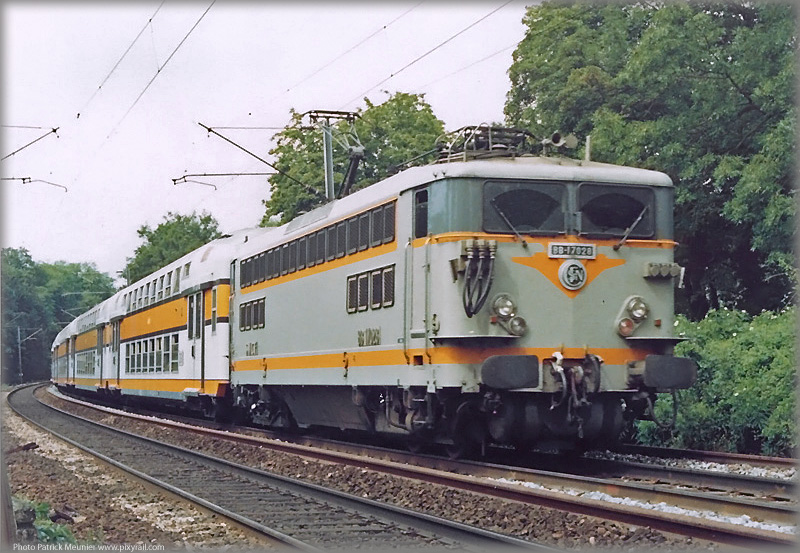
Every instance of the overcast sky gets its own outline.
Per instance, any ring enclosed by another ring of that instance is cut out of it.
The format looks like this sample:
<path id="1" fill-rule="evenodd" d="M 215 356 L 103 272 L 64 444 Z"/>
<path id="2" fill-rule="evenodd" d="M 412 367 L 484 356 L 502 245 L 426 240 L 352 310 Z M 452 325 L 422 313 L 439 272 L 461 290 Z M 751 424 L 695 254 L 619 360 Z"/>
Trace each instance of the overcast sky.
<path id="1" fill-rule="evenodd" d="M 222 177 L 199 179 L 217 188 L 194 183 L 173 185 L 172 179 L 187 173 L 264 172 L 270 168 L 201 128 L 197 122 L 213 127 L 282 127 L 288 123 L 290 107 L 302 113 L 312 109 L 351 110 L 365 107 L 363 96 L 377 105 L 397 91 L 423 93 L 448 130 L 483 122 L 502 121 L 513 46 L 524 37 L 525 2 L 324 3 L 232 2 L 154 2 L 71 3 L 11 2 L 2 3 L 2 88 L 3 106 L 2 151 L 4 157 L 57 126 L 59 130 L 2 161 L 2 246 L 27 248 L 36 261 L 91 262 L 114 277 L 141 242 L 136 232 L 143 223 L 156 227 L 166 213 L 210 212 L 225 233 L 259 224 L 269 192 L 266 177 Z M 221 133 L 266 158 L 274 129 L 219 129 Z M 52 182 L 68 189 L 41 182 L 7 180 L 25 177 Z M 450 41 L 404 69 L 409 64 L 452 37 Z"/>

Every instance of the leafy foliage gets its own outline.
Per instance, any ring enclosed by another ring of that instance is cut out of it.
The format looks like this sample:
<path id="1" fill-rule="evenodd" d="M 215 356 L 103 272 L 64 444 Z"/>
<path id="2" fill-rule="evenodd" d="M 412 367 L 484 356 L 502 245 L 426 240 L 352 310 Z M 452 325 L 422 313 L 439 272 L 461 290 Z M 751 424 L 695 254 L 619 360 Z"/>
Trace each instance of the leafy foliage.
<path id="1" fill-rule="evenodd" d="M 443 124 L 434 114 L 422 95 L 397 93 L 381 105 L 374 105 L 367 100 L 367 109 L 358 111 L 360 116 L 352 126 L 365 150 L 365 157 L 359 167 L 358 177 L 352 191 L 372 184 L 396 171 L 397 166 L 432 149 L 437 138 L 443 134 Z M 263 227 L 269 224 L 270 217 L 280 216 L 282 222 L 287 222 L 302 212 L 310 210 L 324 202 L 324 180 L 323 141 L 321 129 L 302 127 L 303 115 L 291 110 L 291 124 L 276 135 L 277 145 L 269 152 L 277 158 L 275 165 L 284 173 L 270 176 L 271 198 L 265 201 L 266 211 L 261 223 Z M 349 162 L 348 152 L 342 145 L 334 141 L 333 155 L 334 181 L 339 187 Z M 341 122 L 335 126 L 334 134 L 346 134 L 351 131 L 349 123 Z"/>
<path id="2" fill-rule="evenodd" d="M 2 252 L 3 360 L 5 382 L 17 382 L 21 365 L 25 380 L 48 379 L 50 359 L 49 349 L 56 334 L 73 318 L 114 293 L 113 281 L 108 275 L 98 272 L 93 264 L 57 262 L 53 264 L 35 262 L 26 249 L 4 248 Z M 20 365 L 20 341 L 21 345 L 22 361 Z"/>
<path id="3" fill-rule="evenodd" d="M 711 308 L 736 307 L 756 313 L 763 309 L 779 309 L 791 302 L 796 277 L 792 252 L 795 207 L 792 182 L 796 109 L 793 103 L 796 40 L 793 8 L 788 5 L 741 2 L 719 3 L 651 3 L 595 5 L 546 2 L 528 9 L 524 22 L 530 30 L 517 48 L 509 73 L 512 83 L 505 110 L 509 124 L 526 127 L 542 137 L 558 129 L 592 136 L 592 157 L 597 160 L 659 170 L 668 173 L 676 184 L 676 235 L 681 244 L 675 254 L 687 268 L 686 295 L 680 308 L 697 320 Z"/>
<path id="4" fill-rule="evenodd" d="M 136 249 L 132 258 L 128 258 L 124 273 L 128 284 L 131 284 L 199 247 L 213 240 L 222 236 L 218 229 L 218 223 L 209 213 L 185 215 L 168 212 L 163 221 L 155 229 L 151 229 L 148 225 L 144 225 L 138 229 L 137 233 L 145 242 Z"/>
<path id="5" fill-rule="evenodd" d="M 645 443 L 673 445 L 683 447 L 775 455 L 788 455 L 797 445 L 795 416 L 796 393 L 795 344 L 796 309 L 790 308 L 777 313 L 766 311 L 754 317 L 740 310 L 712 310 L 703 321 L 695 323 L 679 316 L 677 329 L 681 335 L 691 339 L 676 347 L 676 354 L 690 357 L 698 363 L 698 380 L 694 388 L 679 392 L 679 411 L 674 434 L 661 431 L 651 422 L 639 422 L 639 439 Z M 671 409 L 671 400 L 658 399 L 655 412 L 663 419 Z"/>

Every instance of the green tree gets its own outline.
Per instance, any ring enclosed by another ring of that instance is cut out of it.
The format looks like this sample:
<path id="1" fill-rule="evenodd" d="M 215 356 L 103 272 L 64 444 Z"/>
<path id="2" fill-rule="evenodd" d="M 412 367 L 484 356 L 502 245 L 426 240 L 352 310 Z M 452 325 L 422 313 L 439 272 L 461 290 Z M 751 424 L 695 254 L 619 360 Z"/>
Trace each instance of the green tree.
<path id="1" fill-rule="evenodd" d="M 21 382 L 20 372 L 26 375 L 38 375 L 47 364 L 48 359 L 44 345 L 47 339 L 43 332 L 49 328 L 46 308 L 38 290 L 47 282 L 44 272 L 25 249 L 5 248 L 2 251 L 2 282 L 3 336 L 3 380 L 7 383 Z M 23 340 L 31 335 L 28 340 Z"/>
<path id="2" fill-rule="evenodd" d="M 795 16 L 792 6 L 766 3 L 640 3 L 629 5 L 595 5 L 546 2 L 528 9 L 524 21 L 529 31 L 515 52 L 509 73 L 512 84 L 505 110 L 508 122 L 545 136 L 557 129 L 592 136 L 592 159 L 659 170 L 668 173 L 676 185 L 676 257 L 687 267 L 686 294 L 681 309 L 699 319 L 710 309 L 735 306 L 756 313 L 763 309 L 777 309 L 791 302 L 796 279 L 792 249 L 795 225 L 792 174 L 795 145 Z"/>
<path id="3" fill-rule="evenodd" d="M 645 443 L 702 449 L 773 455 L 790 455 L 797 445 L 795 343 L 796 309 L 790 308 L 780 312 L 764 312 L 754 317 L 743 311 L 722 309 L 710 311 L 702 321 L 693 322 L 679 316 L 677 331 L 689 340 L 676 346 L 676 354 L 690 357 L 698 363 L 698 380 L 693 388 L 680 391 L 678 415 L 674 432 L 660 430 L 651 422 L 639 422 L 639 439 Z M 655 409 L 662 419 L 668 419 L 672 401 L 658 401 Z"/>
<path id="4" fill-rule="evenodd" d="M 435 117 L 429 105 L 420 94 L 397 93 L 378 106 L 366 100 L 367 108 L 358 112 L 360 116 L 353 125 L 356 133 L 365 149 L 365 156 L 359 167 L 357 179 L 352 190 L 357 190 L 376 182 L 396 171 L 399 165 L 434 148 L 436 139 L 444 133 L 443 123 Z M 321 130 L 302 127 L 302 115 L 292 110 L 290 125 L 276 135 L 277 145 L 269 152 L 277 158 L 275 165 L 284 173 L 270 176 L 271 198 L 265 201 L 266 211 L 261 223 L 265 227 L 272 216 L 280 216 L 282 222 L 287 222 L 302 212 L 307 211 L 325 202 L 324 193 L 323 142 Z M 338 191 L 349 163 L 348 152 L 334 140 L 334 180 Z M 341 122 L 336 125 L 336 132 L 345 133 L 351 131 L 349 122 Z"/>
<path id="5" fill-rule="evenodd" d="M 154 229 L 145 224 L 138 229 L 137 233 L 145 242 L 135 250 L 133 257 L 127 259 L 124 275 L 128 284 L 135 282 L 167 264 L 178 259 L 187 253 L 213 240 L 222 236 L 218 229 L 218 222 L 208 213 L 184 215 L 169 212 L 164 217 L 164 221 Z"/>
<path id="6" fill-rule="evenodd" d="M 57 262 L 53 264 L 35 262 L 26 249 L 4 248 L 2 252 L 3 360 L 4 382 L 13 382 L 45 379 L 49 377 L 50 348 L 55 335 L 76 316 L 114 293 L 113 279 L 104 273 L 100 273 L 92 264 Z M 21 367 L 23 376 L 18 375 Z"/>

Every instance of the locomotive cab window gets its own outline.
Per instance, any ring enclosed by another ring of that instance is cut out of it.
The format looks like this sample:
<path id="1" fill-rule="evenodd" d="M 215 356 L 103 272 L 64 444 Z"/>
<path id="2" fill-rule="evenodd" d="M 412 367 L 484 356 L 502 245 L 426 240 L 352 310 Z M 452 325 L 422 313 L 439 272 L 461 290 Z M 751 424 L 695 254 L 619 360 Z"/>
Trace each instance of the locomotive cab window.
<path id="1" fill-rule="evenodd" d="M 416 191 L 414 198 L 414 237 L 419 238 L 427 236 L 428 232 L 428 189 Z"/>
<path id="2" fill-rule="evenodd" d="M 654 233 L 654 195 L 652 189 L 641 187 L 583 183 L 578 190 L 578 206 L 580 214 L 581 234 L 618 237 L 624 235 L 628 228 L 632 227 L 628 237 L 635 238 L 645 238 L 652 237 Z"/>
<path id="3" fill-rule="evenodd" d="M 487 182 L 484 187 L 483 198 L 483 225 L 485 231 L 504 233 L 517 232 L 527 234 L 556 234 L 565 232 L 565 215 L 566 189 L 564 185 L 559 183 L 517 182 Z"/>

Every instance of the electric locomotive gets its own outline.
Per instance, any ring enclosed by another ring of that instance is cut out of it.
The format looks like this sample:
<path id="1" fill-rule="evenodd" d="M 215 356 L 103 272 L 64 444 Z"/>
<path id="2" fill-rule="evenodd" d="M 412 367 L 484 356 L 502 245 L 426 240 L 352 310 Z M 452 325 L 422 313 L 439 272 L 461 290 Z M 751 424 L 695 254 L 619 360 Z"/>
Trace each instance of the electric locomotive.
<path id="1" fill-rule="evenodd" d="M 329 427 L 405 436 L 413 449 L 432 442 L 444 443 L 455 457 L 491 442 L 519 447 L 607 447 L 618 438 L 626 421 L 652 417 L 656 393 L 691 387 L 697 374 L 693 360 L 673 356 L 674 288 L 683 271 L 673 260 L 673 186 L 668 176 L 658 172 L 551 155 L 532 155 L 526 147 L 529 132 L 485 126 L 465 127 L 449 137 L 435 163 L 409 169 L 301 215 L 282 227 L 247 229 L 204 246 L 106 301 L 102 316 L 84 317 L 86 348 L 107 349 L 104 372 L 79 380 L 73 368 L 81 329 L 71 324 L 54 342 L 54 380 L 60 384 L 114 392 L 121 397 L 148 396 L 181 401 L 221 417 L 233 416 L 273 428 Z M 191 264 L 191 282 L 173 280 Z M 542 144 L 554 150 L 563 142 L 556 135 Z M 162 281 L 173 279 L 168 295 Z"/>
<path id="2" fill-rule="evenodd" d="M 565 158 L 521 155 L 525 131 L 481 126 L 461 129 L 444 148 L 437 163 L 408 170 L 303 215 L 276 231 L 242 245 L 232 266 L 232 313 L 238 313 L 231 345 L 231 379 L 233 407 L 253 419 L 272 426 L 327 426 L 406 435 L 414 447 L 434 440 L 448 444 L 455 456 L 490 441 L 525 448 L 543 444 L 594 446 L 610 444 L 619 436 L 625 419 L 648 417 L 657 393 L 691 386 L 697 370 L 692 360 L 673 356 L 674 280 L 683 271 L 673 260 L 672 218 L 673 190 L 671 180 L 663 173 Z"/>

